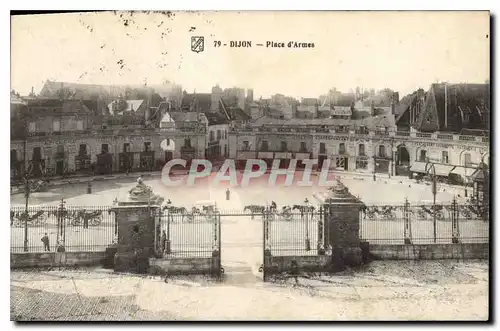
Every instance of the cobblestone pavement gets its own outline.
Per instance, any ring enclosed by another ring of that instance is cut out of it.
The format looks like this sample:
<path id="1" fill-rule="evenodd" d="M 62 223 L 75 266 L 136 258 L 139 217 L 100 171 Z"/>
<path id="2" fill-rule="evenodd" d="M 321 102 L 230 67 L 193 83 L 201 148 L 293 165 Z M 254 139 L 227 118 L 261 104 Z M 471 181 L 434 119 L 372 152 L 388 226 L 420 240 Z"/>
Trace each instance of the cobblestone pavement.
<path id="1" fill-rule="evenodd" d="M 102 269 L 46 270 L 11 271 L 11 321 L 138 321 L 205 320 L 363 320 L 482 320 L 488 319 L 488 265 L 486 261 L 449 261 L 377 261 L 356 271 L 350 270 L 334 275 L 308 274 L 298 278 L 298 285 L 293 279 L 276 277 L 273 282 L 264 283 L 250 270 L 236 266 L 228 269 L 222 282 L 198 276 L 184 277 L 171 277 L 165 282 L 158 277 L 117 274 Z"/>

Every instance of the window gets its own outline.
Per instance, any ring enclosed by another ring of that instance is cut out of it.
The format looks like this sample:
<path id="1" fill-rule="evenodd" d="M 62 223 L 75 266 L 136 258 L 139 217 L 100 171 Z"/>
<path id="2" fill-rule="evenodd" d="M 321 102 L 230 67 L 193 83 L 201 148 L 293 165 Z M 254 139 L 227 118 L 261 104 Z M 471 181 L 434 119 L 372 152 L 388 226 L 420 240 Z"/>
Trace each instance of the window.
<path id="1" fill-rule="evenodd" d="M 340 143 L 339 146 L 339 154 L 346 154 L 346 152 L 345 143 Z"/>
<path id="2" fill-rule="evenodd" d="M 379 148 L 379 157 L 383 157 L 382 158 L 386 157 L 386 149 L 384 145 L 380 145 Z"/>
<path id="3" fill-rule="evenodd" d="M 421 150 L 420 153 L 419 161 L 422 162 L 426 162 L 427 157 L 426 154 L 426 150 Z"/>
<path id="4" fill-rule="evenodd" d="M 15 149 L 11 149 L 11 162 L 13 162 L 17 161 L 17 151 Z"/>
<path id="5" fill-rule="evenodd" d="M 30 122 L 29 125 L 29 129 L 28 127 L 29 132 L 35 132 L 36 130 L 36 122 Z"/>
<path id="6" fill-rule="evenodd" d="M 109 152 L 109 148 L 108 144 L 102 144 L 101 147 L 101 153 L 103 154 L 107 154 Z"/>
<path id="7" fill-rule="evenodd" d="M 215 136 L 214 131 L 210 131 L 210 135 L 209 139 L 210 141 L 214 141 L 215 140 Z"/>
<path id="8" fill-rule="evenodd" d="M 326 148 L 325 143 L 321 142 L 323 143 L 320 143 L 319 149 L 319 153 L 322 154 L 326 154 Z"/>
<path id="9" fill-rule="evenodd" d="M 446 164 L 450 163 L 449 162 L 448 152 L 446 151 L 442 151 L 442 163 Z"/>
<path id="10" fill-rule="evenodd" d="M 287 150 L 287 142 L 283 141 L 281 143 L 281 150 L 282 152 L 286 152 Z"/>
<path id="11" fill-rule="evenodd" d="M 217 140 L 220 140 L 222 136 L 221 131 L 222 130 L 217 130 Z"/>
<path id="12" fill-rule="evenodd" d="M 227 156 L 228 154 L 228 146 L 226 145 L 224 145 L 224 156 Z"/>
<path id="13" fill-rule="evenodd" d="M 191 139 L 189 138 L 185 138 L 184 141 L 184 147 L 191 148 Z"/>
<path id="14" fill-rule="evenodd" d="M 64 152 L 64 145 L 58 145 L 57 148 L 57 153 L 59 154 L 63 154 Z"/>
<path id="15" fill-rule="evenodd" d="M 243 145 L 242 150 L 245 151 L 249 151 L 250 149 L 249 141 L 243 141 Z"/>
<path id="16" fill-rule="evenodd" d="M 61 130 L 60 125 L 61 124 L 59 120 L 54 120 L 53 123 L 53 131 L 55 132 L 59 132 Z"/>
<path id="17" fill-rule="evenodd" d="M 83 120 L 77 120 L 77 130 L 83 130 Z"/>
<path id="18" fill-rule="evenodd" d="M 79 156 L 86 156 L 87 154 L 87 145 L 85 144 L 81 144 L 79 147 Z"/>
<path id="19" fill-rule="evenodd" d="M 262 151 L 267 152 L 269 149 L 268 141 L 262 141 L 261 150 Z"/>
<path id="20" fill-rule="evenodd" d="M 359 156 L 365 156 L 365 145 L 363 144 L 359 144 Z"/>
<path id="21" fill-rule="evenodd" d="M 123 152 L 126 153 L 130 152 L 130 143 L 124 143 L 123 146 Z"/>
<path id="22" fill-rule="evenodd" d="M 467 166 L 471 166 L 472 163 L 471 158 L 471 154 L 469 153 L 465 153 L 464 156 L 464 165 Z"/>
<path id="23" fill-rule="evenodd" d="M 144 142 L 144 152 L 150 152 L 151 150 L 151 142 Z"/>
<path id="24" fill-rule="evenodd" d="M 356 161 L 356 169 L 367 169 L 368 162 L 367 159 L 363 158 L 357 158 Z"/>
<path id="25" fill-rule="evenodd" d="M 300 142 L 300 151 L 302 152 L 306 152 L 307 148 L 306 147 L 306 142 Z"/>

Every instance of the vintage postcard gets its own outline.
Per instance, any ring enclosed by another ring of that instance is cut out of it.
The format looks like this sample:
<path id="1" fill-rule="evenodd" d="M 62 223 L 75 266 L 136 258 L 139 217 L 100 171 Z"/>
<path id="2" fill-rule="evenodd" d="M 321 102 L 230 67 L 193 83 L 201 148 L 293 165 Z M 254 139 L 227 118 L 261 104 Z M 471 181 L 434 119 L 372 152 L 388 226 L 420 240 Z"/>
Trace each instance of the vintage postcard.
<path id="1" fill-rule="evenodd" d="M 396 12 L 271 11 L 229 12 L 108 11 L 102 12 L 11 15 L 10 168 L 10 315 L 12 321 L 227 321 L 231 320 L 384 321 L 485 321 L 489 320 L 490 187 L 490 13 L 486 11 Z"/>

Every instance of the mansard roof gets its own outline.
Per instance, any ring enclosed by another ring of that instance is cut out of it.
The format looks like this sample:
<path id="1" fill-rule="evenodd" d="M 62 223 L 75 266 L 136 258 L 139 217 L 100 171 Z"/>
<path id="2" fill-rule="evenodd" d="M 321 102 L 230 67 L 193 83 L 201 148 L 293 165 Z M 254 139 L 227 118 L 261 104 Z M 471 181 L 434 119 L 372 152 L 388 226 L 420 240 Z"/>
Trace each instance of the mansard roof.
<path id="1" fill-rule="evenodd" d="M 459 132 L 463 129 L 476 129 L 489 130 L 490 102 L 490 84 L 456 84 L 440 83 L 438 84 L 432 84 L 426 96 L 425 107 L 424 111 L 422 111 L 418 120 L 418 129 L 422 131 Z"/>

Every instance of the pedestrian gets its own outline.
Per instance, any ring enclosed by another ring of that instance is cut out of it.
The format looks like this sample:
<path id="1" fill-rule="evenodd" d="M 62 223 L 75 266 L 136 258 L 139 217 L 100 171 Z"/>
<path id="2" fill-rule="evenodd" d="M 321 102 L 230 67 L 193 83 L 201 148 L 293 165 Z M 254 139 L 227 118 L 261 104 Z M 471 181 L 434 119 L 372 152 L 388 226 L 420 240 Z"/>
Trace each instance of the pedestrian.
<path id="1" fill-rule="evenodd" d="M 64 243 L 63 245 L 62 241 L 59 241 L 58 244 L 56 251 L 56 261 L 58 264 L 59 270 L 63 264 L 64 265 L 66 261 L 65 250 Z"/>
<path id="2" fill-rule="evenodd" d="M 166 234 L 165 230 L 162 231 L 161 240 L 161 249 L 162 253 L 165 252 L 166 247 L 166 243 L 167 237 L 166 239 Z"/>
<path id="3" fill-rule="evenodd" d="M 50 245 L 49 238 L 46 232 L 43 237 L 41 239 L 42 243 L 43 241 L 44 247 L 44 251 L 50 251 Z"/>
<path id="4" fill-rule="evenodd" d="M 226 200 L 230 200 L 230 190 L 228 187 L 226 190 Z"/>
<path id="5" fill-rule="evenodd" d="M 83 215 L 83 227 L 84 229 L 88 229 L 89 225 L 89 218 L 84 212 Z"/>
<path id="6" fill-rule="evenodd" d="M 299 284 L 298 279 L 299 271 L 299 267 L 296 261 L 297 260 L 292 260 L 291 265 L 291 273 L 292 277 L 294 277 L 296 285 L 298 285 Z"/>

